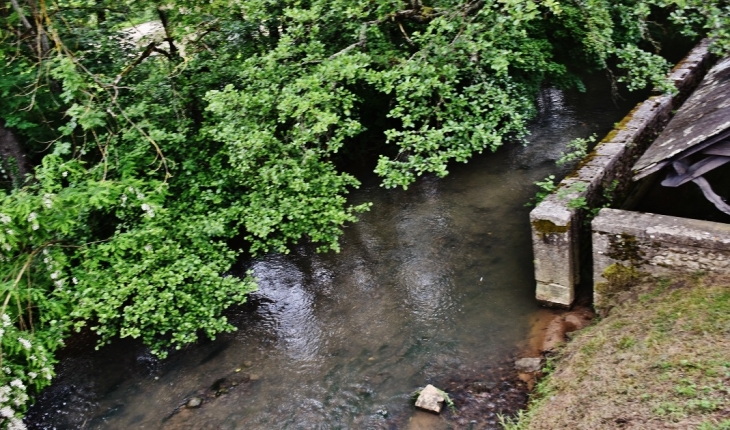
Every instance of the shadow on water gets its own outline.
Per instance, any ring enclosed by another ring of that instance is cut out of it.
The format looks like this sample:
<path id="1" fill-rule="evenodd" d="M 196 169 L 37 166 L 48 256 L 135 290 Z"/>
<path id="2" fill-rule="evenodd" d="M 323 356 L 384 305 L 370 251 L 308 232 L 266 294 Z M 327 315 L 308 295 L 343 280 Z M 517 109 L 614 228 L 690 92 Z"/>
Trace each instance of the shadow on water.
<path id="1" fill-rule="evenodd" d="M 31 410 L 26 420 L 31 428 L 171 428 L 443 428 L 462 425 L 460 413 L 446 413 L 448 420 L 415 414 L 409 398 L 414 390 L 430 382 L 447 388 L 456 383 L 480 381 L 478 387 L 494 387 L 505 382 L 516 345 L 526 337 L 532 317 L 540 310 L 535 302 L 527 202 L 537 191 L 532 183 L 558 171 L 553 162 L 572 138 L 605 133 L 630 109 L 632 102 L 616 107 L 609 96 L 607 83 L 600 79 L 588 82 L 589 92 L 584 94 L 547 89 L 540 98 L 540 116 L 532 126 L 528 145 L 512 145 L 452 167 L 448 178 L 423 177 L 408 190 L 385 190 L 370 182 L 351 195 L 354 202 L 374 202 L 372 210 L 344 230 L 341 253 L 316 254 L 309 246 L 296 247 L 290 255 L 269 255 L 251 262 L 241 262 L 234 272 L 240 274 L 252 268 L 261 286 L 246 305 L 228 311 L 228 317 L 240 330 L 211 341 L 202 341 L 159 362 L 136 342 L 122 341 L 93 352 L 93 340 L 87 336 L 72 340 L 58 368 L 58 377 Z M 497 405 L 471 424 L 483 429 L 496 426 L 495 411 L 511 409 Z M 524 402 L 524 390 L 503 401 Z M 201 404 L 193 410 L 184 405 L 193 398 Z"/>

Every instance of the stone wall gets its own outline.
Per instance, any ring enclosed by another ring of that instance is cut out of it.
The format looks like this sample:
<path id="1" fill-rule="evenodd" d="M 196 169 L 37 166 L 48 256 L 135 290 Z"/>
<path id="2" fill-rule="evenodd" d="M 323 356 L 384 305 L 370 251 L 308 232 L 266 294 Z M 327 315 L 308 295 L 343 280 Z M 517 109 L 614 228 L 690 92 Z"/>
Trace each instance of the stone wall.
<path id="1" fill-rule="evenodd" d="M 609 209 L 602 209 L 592 223 L 594 302 L 595 309 L 601 309 L 611 294 L 631 287 L 632 281 L 636 278 L 646 274 L 658 276 L 679 272 L 713 272 L 730 273 L 730 224 L 719 223 L 646 213 Z"/>
<path id="2" fill-rule="evenodd" d="M 667 123 L 675 109 L 682 103 L 703 77 L 711 62 L 707 39 L 703 40 L 673 69 L 669 77 L 680 91 L 676 96 L 660 95 L 651 97 L 632 110 L 559 185 L 557 190 L 546 198 L 530 213 L 536 282 L 536 299 L 545 304 L 569 308 L 575 297 L 575 289 L 580 280 L 581 249 L 589 249 L 590 232 L 585 223 L 585 206 L 600 207 L 610 198 L 619 199 L 625 195 L 631 184 L 631 167 Z"/>

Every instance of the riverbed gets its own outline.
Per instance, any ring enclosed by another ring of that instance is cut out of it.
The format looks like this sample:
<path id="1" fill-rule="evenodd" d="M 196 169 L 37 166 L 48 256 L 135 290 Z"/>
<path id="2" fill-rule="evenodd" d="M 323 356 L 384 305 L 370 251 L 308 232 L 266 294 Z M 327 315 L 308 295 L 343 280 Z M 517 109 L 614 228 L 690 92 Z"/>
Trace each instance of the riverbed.
<path id="1" fill-rule="evenodd" d="M 252 270 L 259 281 L 259 291 L 251 295 L 249 302 L 226 313 L 239 331 L 192 345 L 160 362 L 138 343 L 124 339 L 95 351 L 93 337 L 85 333 L 72 338 L 63 353 L 54 384 L 42 394 L 25 419 L 30 428 L 141 429 L 180 428 L 200 429 L 363 428 L 462 428 L 458 409 L 441 417 L 416 414 L 411 399 L 413 391 L 430 383 L 447 390 L 477 385 L 496 392 L 508 382 L 509 365 L 542 311 L 534 299 L 534 285 L 527 203 L 538 189 L 532 184 L 551 174 L 565 174 L 554 163 L 571 139 L 607 133 L 635 103 L 640 95 L 613 103 L 605 77 L 589 78 L 587 93 L 547 89 L 540 95 L 540 116 L 533 122 L 527 146 L 517 143 L 477 156 L 467 164 L 454 164 L 446 178 L 423 177 L 407 190 L 385 190 L 372 177 L 350 196 L 354 203 L 373 202 L 373 208 L 343 232 L 341 253 L 317 254 L 311 245 L 296 246 L 289 255 L 273 254 L 235 265 L 233 276 Z M 474 428 L 495 428 L 497 412 L 515 412 L 495 403 L 490 413 L 470 424 Z M 193 397 L 201 402 L 195 409 L 185 406 Z"/>

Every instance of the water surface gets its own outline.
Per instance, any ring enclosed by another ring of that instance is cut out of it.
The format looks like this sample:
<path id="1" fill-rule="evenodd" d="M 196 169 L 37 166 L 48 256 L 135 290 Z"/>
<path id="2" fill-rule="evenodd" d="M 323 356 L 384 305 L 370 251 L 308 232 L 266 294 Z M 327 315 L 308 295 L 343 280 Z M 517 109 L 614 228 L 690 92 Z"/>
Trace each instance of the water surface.
<path id="1" fill-rule="evenodd" d="M 535 301 L 527 202 L 537 190 L 532 183 L 558 171 L 554 162 L 570 139 L 605 133 L 627 112 L 635 100 L 615 105 L 609 96 L 607 83 L 600 78 L 589 81 L 589 93 L 545 90 L 540 99 L 540 116 L 532 126 L 528 145 L 511 144 L 496 153 L 478 156 L 467 164 L 454 165 L 448 178 L 423 177 L 407 191 L 382 189 L 373 180 L 351 195 L 354 202 L 373 202 L 372 210 L 344 230 L 341 253 L 316 254 L 311 246 L 296 247 L 290 255 L 272 254 L 254 261 L 242 261 L 233 272 L 240 274 L 251 268 L 259 279 L 260 290 L 251 296 L 250 303 L 228 312 L 239 331 L 196 344 L 160 363 L 135 342 L 121 341 L 97 352 L 88 346 L 91 340 L 82 336 L 65 352 L 55 381 L 28 415 L 31 427 L 109 429 L 146 428 L 244 429 L 315 428 L 401 428 L 414 410 L 409 398 L 413 390 L 428 383 L 443 384 L 456 374 L 488 376 L 490 367 L 513 355 L 516 345 L 528 335 L 530 319 L 539 309 Z M 203 405 L 195 410 L 180 408 L 192 396 L 202 397 Z"/>

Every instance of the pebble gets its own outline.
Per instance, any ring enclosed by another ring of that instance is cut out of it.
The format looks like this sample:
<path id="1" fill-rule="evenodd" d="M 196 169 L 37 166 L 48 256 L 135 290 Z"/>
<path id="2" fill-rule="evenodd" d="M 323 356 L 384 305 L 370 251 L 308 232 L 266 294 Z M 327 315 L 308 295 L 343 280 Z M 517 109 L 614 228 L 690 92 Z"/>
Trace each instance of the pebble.
<path id="1" fill-rule="evenodd" d="M 198 397 L 192 397 L 187 401 L 186 406 L 188 408 L 199 408 L 202 403 L 202 399 Z"/>

